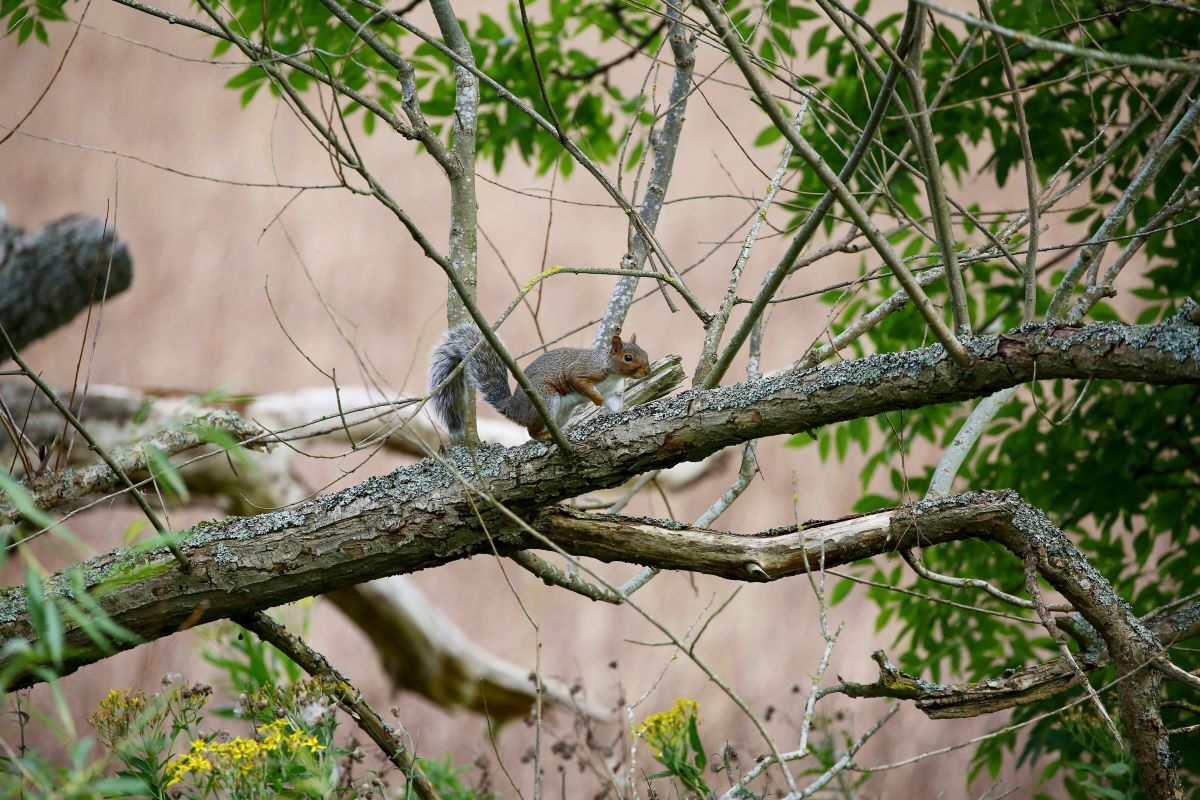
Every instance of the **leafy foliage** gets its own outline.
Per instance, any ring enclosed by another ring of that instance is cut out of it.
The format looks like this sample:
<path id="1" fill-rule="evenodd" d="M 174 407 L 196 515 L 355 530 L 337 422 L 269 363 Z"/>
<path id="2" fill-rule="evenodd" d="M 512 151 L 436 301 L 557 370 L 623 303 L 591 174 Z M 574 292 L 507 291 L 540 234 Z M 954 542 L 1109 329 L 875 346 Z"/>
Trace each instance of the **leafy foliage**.
<path id="1" fill-rule="evenodd" d="M 547 4 L 529 3 L 530 31 L 547 84 L 549 98 L 570 135 L 585 143 L 589 156 L 601 163 L 613 159 L 622 143 L 616 115 L 629 116 L 644 101 L 640 95 L 630 95 L 605 79 L 608 67 L 587 50 L 573 45 L 580 40 L 635 42 L 652 52 L 662 43 L 658 4 L 635 9 L 613 2 L 576 4 L 562 0 L 551 0 Z M 329 11 L 317 3 L 296 3 L 288 14 L 273 8 L 264 22 L 262 4 L 247 0 L 226 4 L 234 16 L 233 29 L 263 32 L 274 52 L 302 54 L 308 65 L 370 98 L 392 114 L 402 115 L 404 96 L 395 79 L 395 70 L 373 51 L 358 44 L 352 27 L 331 23 Z M 545 112 L 515 2 L 503 19 L 481 12 L 476 19 L 462 21 L 478 68 L 534 107 Z M 481 89 L 478 128 L 489 133 L 479 139 L 479 157 L 489 159 L 498 171 L 512 151 L 544 173 L 557 161 L 566 176 L 575 165 L 564 153 L 556 139 L 485 86 Z M 438 134 L 449 138 L 454 111 L 454 66 L 433 47 L 399 28 L 375 17 L 369 8 L 351 6 L 357 25 L 368 25 L 380 40 L 407 58 L 416 72 L 421 110 Z M 264 70 L 251 66 L 231 78 L 226 85 L 241 92 L 242 102 L 248 104 L 269 81 Z M 364 131 L 373 132 L 379 118 L 353 103 L 344 110 L 347 115 L 362 113 Z M 288 71 L 288 82 L 301 91 L 312 88 L 313 79 L 300 71 Z M 231 44 L 220 42 L 213 55 L 228 53 Z"/>
<path id="2" fill-rule="evenodd" d="M 1197 391 L 1191 387 L 1165 388 L 1097 381 L 1090 384 L 1044 383 L 1021 391 L 998 415 L 958 476 L 961 486 L 1014 489 L 1072 533 L 1092 562 L 1141 615 L 1200 588 L 1195 565 L 1200 521 L 1200 421 L 1196 419 Z M 1038 177 L 1043 181 L 1068 164 L 1067 177 L 1124 131 L 1117 121 L 1135 119 L 1150 101 L 1155 109 L 1086 183 L 1093 199 L 1067 219 L 1088 231 L 1097 227 L 1153 144 L 1156 122 L 1179 102 L 1185 81 L 1164 84 L 1157 74 L 1130 69 L 1133 80 L 1112 80 L 1100 72 L 1082 73 L 1078 63 L 1017 45 L 1010 48 L 1021 83 L 1040 87 L 1024 96 Z M 1040 626 L 914 599 L 873 587 L 867 593 L 879 607 L 878 627 L 897 622 L 897 650 L 902 669 L 933 679 L 983 680 L 1013 666 L 1056 657 L 1056 648 Z M 932 466 L 906 461 L 921 440 L 944 449 L 970 409 L 937 405 L 875 419 L 837 424 L 819 433 L 820 457 L 844 459 L 853 444 L 866 455 L 859 512 L 919 499 L 929 486 Z M 968 149 L 977 145 L 992 154 L 988 166 L 998 182 L 1023 179 L 1018 131 L 993 41 L 979 40 L 963 54 L 958 80 L 950 84 L 933 122 L 941 161 L 965 184 Z M 1079 730 L 1053 718 L 1037 724 L 1020 752 L 1020 760 L 1049 757 L 1049 774 L 1065 768 L 1073 796 L 1140 796 L 1118 753 L 1100 750 Z M 1200 244 L 1200 227 L 1183 223 L 1149 239 L 1143 251 L 1151 266 L 1137 280 L 1141 309 L 1130 322 L 1158 321 L 1174 313 L 1200 282 L 1200 266 L 1193 256 Z M 1089 36 L 1127 51 L 1182 56 L 1182 42 L 1200 36 L 1200 22 L 1157 7 L 1111 13 L 1098 3 L 1078 8 Z M 1005 330 L 1021 324 L 1020 282 L 1010 264 L 996 260 L 966 266 L 972 318 L 985 331 Z M 998 547 L 966 540 L 928 550 L 924 559 L 933 571 L 986 579 L 1007 592 L 1023 594 L 1022 566 Z M 809 41 L 826 54 L 827 75 L 807 78 L 831 96 L 848 119 L 865 119 L 872 96 L 864 92 L 860 70 L 833 33 L 813 33 Z M 1192 135 L 1168 163 L 1120 232 L 1130 234 L 1192 181 L 1200 147 Z M 926 344 L 924 326 L 915 314 L 896 314 L 849 348 L 852 354 L 900 350 Z M 822 298 L 837 310 L 835 334 L 897 290 L 894 280 L 883 278 Z M 999 23 L 1055 38 L 1060 23 L 1051 4 L 996 4 Z M 949 27 L 940 27 L 926 52 L 924 81 L 933 91 L 965 45 Z M 919 219 L 924 189 L 912 175 L 901 169 L 889 184 L 892 197 Z M 1009 613 L 1013 610 L 985 595 L 922 581 L 922 593 Z M 1005 751 L 1018 747 L 1016 733 L 982 743 L 974 767 L 997 773 Z M 928 262 L 938 258 L 928 242 L 908 230 L 891 238 L 907 257 Z M 903 585 L 911 573 L 896 561 L 865 568 L 866 576 L 885 585 Z M 907 139 L 901 125 L 885 124 L 880 137 L 896 153 Z M 861 191 L 882 178 L 884 163 L 872 162 L 858 176 Z M 1058 706 L 1052 701 L 1017 709 L 1013 722 L 1024 721 Z M 1200 774 L 1200 753 L 1184 750 L 1183 775 Z M 1195 653 L 1182 650 L 1171 655 L 1187 670 L 1200 666 Z M 1099 320 L 1121 318 L 1117 309 L 1101 303 L 1091 315 Z M 1188 724 L 1187 714 L 1167 711 L 1169 727 Z M 814 142 L 837 164 L 834 141 Z M 1114 676 L 1111 670 L 1099 672 L 1093 682 L 1106 685 Z M 1009 217 L 999 217 L 986 223 L 996 233 Z M 1037 309 L 1045 310 L 1049 297 L 1039 287 Z M 895 33 L 897 21 L 885 19 L 879 29 Z M 946 292 L 941 281 L 929 287 L 935 297 Z M 1107 127 L 1107 132 L 1094 147 L 1084 147 Z M 824 189 L 809 177 L 811 192 Z"/>
<path id="3" fill-rule="evenodd" d="M 389 788 L 385 771 L 356 769 L 365 757 L 359 749 L 338 744 L 337 699 L 345 685 L 300 677 L 299 668 L 280 654 L 247 644 L 236 626 L 224 625 L 209 649 L 225 656 L 209 659 L 223 670 L 232 687 L 243 688 L 233 704 L 208 709 L 214 693 L 210 686 L 184 683 L 178 676 L 167 676 L 158 692 L 111 690 L 88 718 L 97 739 L 75 734 L 66 707 L 60 708 L 58 733 L 69 743 L 69 760 L 63 764 L 49 761 L 30 748 L 0 762 L 0 795 L 87 800 L 116 797 L 250 799 L 257 798 L 386 798 L 407 796 Z M 417 759 L 439 796 L 448 800 L 491 800 L 496 796 L 489 789 L 467 785 L 463 778 L 464 771 L 447 757 L 442 761 Z M 17 706 L 22 725 L 32 724 L 32 718 Z M 57 692 L 55 675 L 46 675 Z"/>

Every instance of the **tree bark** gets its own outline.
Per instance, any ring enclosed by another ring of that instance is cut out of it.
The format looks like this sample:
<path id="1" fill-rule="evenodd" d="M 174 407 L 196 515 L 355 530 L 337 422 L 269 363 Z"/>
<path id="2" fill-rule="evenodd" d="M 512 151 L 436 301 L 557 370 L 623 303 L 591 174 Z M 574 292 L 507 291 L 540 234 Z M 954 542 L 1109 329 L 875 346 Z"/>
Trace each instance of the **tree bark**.
<path id="1" fill-rule="evenodd" d="M 92 303 L 104 297 L 111 298 L 129 287 L 132 279 L 132 266 L 128 250 L 100 220 L 82 215 L 71 215 L 30 233 L 9 224 L 4 209 L 0 206 L 0 321 L 18 350 L 63 325 Z M 0 343 L 0 361 L 11 357 L 8 348 Z"/>

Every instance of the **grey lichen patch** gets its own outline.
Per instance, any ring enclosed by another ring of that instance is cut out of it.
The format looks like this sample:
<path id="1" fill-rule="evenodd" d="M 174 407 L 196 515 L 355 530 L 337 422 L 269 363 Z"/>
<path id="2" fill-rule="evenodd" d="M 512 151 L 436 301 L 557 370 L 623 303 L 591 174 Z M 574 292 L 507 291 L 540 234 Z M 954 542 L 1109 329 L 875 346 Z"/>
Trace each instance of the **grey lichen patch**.
<path id="1" fill-rule="evenodd" d="M 612 413 L 604 411 L 588 418 L 579 423 L 567 428 L 565 432 L 569 439 L 576 442 L 594 441 L 597 437 L 610 431 L 627 427 L 635 420 L 651 417 L 658 403 L 665 402 L 660 400 Z"/>
<path id="2" fill-rule="evenodd" d="M 459 480 L 453 473 L 456 472 L 468 481 L 476 481 L 481 479 L 493 479 L 510 474 L 515 464 L 522 463 L 546 454 L 548 448 L 553 451 L 554 445 L 533 440 L 517 447 L 511 448 L 496 444 L 481 444 L 473 450 L 465 446 L 457 446 L 449 449 L 444 458 L 452 470 L 441 467 L 450 482 L 446 486 L 458 484 Z"/>
<path id="3" fill-rule="evenodd" d="M 648 417 L 659 422 L 683 417 L 696 408 L 698 402 L 704 402 L 705 397 L 716 395 L 721 389 L 713 390 L 691 389 L 675 395 L 670 396 L 636 408 L 628 412 L 633 419 Z"/>
<path id="4" fill-rule="evenodd" d="M 1072 346 L 1084 345 L 1097 355 L 1102 355 L 1119 346 L 1140 350 L 1152 349 L 1170 357 L 1179 364 L 1190 362 L 1200 366 L 1200 328 L 1190 321 L 1186 305 L 1184 310 L 1162 323 L 1150 325 L 1126 325 L 1118 323 L 1098 323 L 1085 326 L 1072 338 L 1053 339 L 1050 343 L 1064 351 Z"/>
<path id="5" fill-rule="evenodd" d="M 1194 603 L 1179 610 L 1173 613 L 1169 616 L 1170 622 L 1170 627 L 1173 632 L 1181 632 L 1200 622 L 1200 603 Z"/>
<path id="6" fill-rule="evenodd" d="M 210 556 L 214 564 L 224 569 L 236 569 L 240 564 L 240 560 L 237 553 L 224 543 L 220 543 L 211 550 Z"/>
<path id="7" fill-rule="evenodd" d="M 991 334 L 987 335 L 983 335 L 964 337 L 961 340 L 964 347 L 973 358 L 985 358 L 990 356 L 996 352 L 1000 339 L 999 335 Z"/>
<path id="8" fill-rule="evenodd" d="M 906 516 L 920 516 L 924 514 L 935 514 L 942 513 L 951 508 L 966 508 L 975 507 L 985 503 L 992 504 L 1002 503 L 1019 505 L 1023 504 L 1018 494 L 1010 490 L 977 490 L 949 496 L 926 498 L 912 505 L 909 512 Z M 901 519 L 898 514 L 897 520 Z"/>
<path id="9" fill-rule="evenodd" d="M 218 524 L 201 526 L 192 529 L 185 539 L 186 548 L 191 549 L 203 548 L 220 541 L 245 541 L 276 532 L 302 527 L 305 523 L 305 517 L 301 507 L 285 509 L 252 517 L 236 517 L 227 519 Z"/>
<path id="10" fill-rule="evenodd" d="M 27 614 L 28 610 L 26 598 L 22 587 L 1 587 L 0 592 L 0 624 L 11 624 L 18 621 Z"/>
<path id="11" fill-rule="evenodd" d="M 882 353 L 839 363 L 829 367 L 815 369 L 807 372 L 805 381 L 798 387 L 804 394 L 809 395 L 844 386 L 875 386 L 887 381 L 902 379 L 914 380 L 946 361 L 946 354 L 941 345 L 932 345 L 927 347 L 900 353 Z"/>

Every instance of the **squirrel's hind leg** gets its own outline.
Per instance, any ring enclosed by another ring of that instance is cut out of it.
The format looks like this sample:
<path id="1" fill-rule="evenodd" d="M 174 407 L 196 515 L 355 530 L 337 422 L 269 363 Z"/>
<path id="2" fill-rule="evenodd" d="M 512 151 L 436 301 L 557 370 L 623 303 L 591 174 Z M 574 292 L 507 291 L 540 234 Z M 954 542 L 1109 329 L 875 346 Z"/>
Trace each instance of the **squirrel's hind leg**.
<path id="1" fill-rule="evenodd" d="M 545 429 L 544 422 L 539 419 L 538 421 L 528 426 L 527 427 L 527 431 L 531 438 L 535 439 L 546 440 L 551 438 L 549 431 Z"/>

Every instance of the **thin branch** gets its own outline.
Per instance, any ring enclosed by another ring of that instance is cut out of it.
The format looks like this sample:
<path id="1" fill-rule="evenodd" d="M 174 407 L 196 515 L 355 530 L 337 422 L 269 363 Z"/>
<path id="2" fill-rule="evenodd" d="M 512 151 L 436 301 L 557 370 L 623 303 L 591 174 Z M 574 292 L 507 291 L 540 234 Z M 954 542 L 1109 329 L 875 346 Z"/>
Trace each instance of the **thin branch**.
<path id="1" fill-rule="evenodd" d="M 1045 629 L 1057 646 L 1063 662 L 1068 665 L 1080 685 L 1099 714 L 1118 747 L 1124 747 L 1124 742 L 1115 724 L 1084 671 L 1072 654 L 1068 646 L 1066 636 L 1054 623 L 1049 611 L 1042 599 L 1038 579 L 1038 565 L 1035 553 L 1031 550 L 1026 556 L 1024 566 L 1026 587 L 1033 601 L 1035 609 Z"/>
<path id="2" fill-rule="evenodd" d="M 839 760 L 805 789 L 803 793 L 786 796 L 790 798 L 799 797 L 810 797 L 825 786 L 831 779 L 854 765 L 853 758 L 857 753 L 894 715 L 900 708 L 900 704 L 895 704 L 865 732 L 860 736 Z M 720 800 L 737 800 L 748 795 L 746 787 L 773 763 L 773 756 L 768 756 L 759 761 L 749 770 L 725 794 L 721 795 Z M 785 761 L 799 760 L 805 758 L 809 754 L 805 749 L 782 754 Z"/>
<path id="3" fill-rule="evenodd" d="M 741 275 L 754 247 L 758 234 L 785 174 L 792 155 L 792 146 L 789 140 L 784 145 L 775 174 L 769 181 L 767 190 L 759 205 L 753 221 L 731 270 L 725 296 L 719 309 L 708 324 L 701 354 L 693 374 L 693 386 L 701 385 L 716 362 L 718 348 L 737 298 L 737 289 Z M 802 100 L 793 121 L 794 126 L 800 128 L 809 109 L 809 100 L 806 95 Z"/>
<path id="4" fill-rule="evenodd" d="M 531 573 L 540 578 L 546 585 L 558 586 L 592 600 L 618 605 L 624 601 L 623 592 L 610 590 L 588 582 L 576 574 L 561 571 L 528 549 L 509 554 L 511 558 Z"/>
<path id="5" fill-rule="evenodd" d="M 353 687 L 342 673 L 333 668 L 325 657 L 261 611 L 252 614 L 233 618 L 235 622 L 276 647 L 313 677 L 325 679 L 337 687 L 337 699 L 363 732 L 379 746 L 390 762 L 400 769 L 417 795 L 424 800 L 439 800 L 439 796 L 404 744 L 400 736 L 365 701 L 360 692 Z"/>
<path id="6" fill-rule="evenodd" d="M 642 270 L 651 250 L 651 244 L 642 231 L 655 232 L 671 180 L 685 119 L 695 62 L 693 45 L 685 34 L 679 0 L 669 0 L 663 22 L 671 24 L 668 35 L 674 62 L 674 72 L 661 129 L 651 136 L 653 160 L 641 204 L 635 219 L 631 216 L 629 227 L 629 248 L 621 262 L 623 268 Z M 617 281 L 610 295 L 610 299 L 593 340 L 594 345 L 603 344 L 621 330 L 634 297 L 638 281 L 638 277 L 626 277 Z M 674 277 L 674 270 L 667 270 Z"/>
<path id="7" fill-rule="evenodd" d="M 925 497 L 938 497 L 950 494 L 953 482 L 967 457 L 998 412 L 1013 396 L 1019 387 L 1014 386 L 982 399 L 964 422 L 938 462 Z"/>
<path id="8" fill-rule="evenodd" d="M 356 20 L 345 7 L 335 0 L 320 0 L 330 12 L 397 72 L 403 88 L 403 106 L 410 123 L 413 137 L 423 145 L 448 176 L 454 176 L 465 168 L 455 155 L 448 152 L 443 142 L 430 127 L 421 112 L 417 93 L 413 66 L 372 32 L 367 25 Z M 332 86 L 332 77 L 327 81 Z"/>
<path id="9" fill-rule="evenodd" d="M 1165 165 L 1175 153 L 1200 118 L 1200 100 L 1196 100 L 1174 127 L 1161 146 L 1149 155 L 1133 177 L 1118 201 L 1097 229 L 1088 244 L 1080 253 L 1067 271 L 1052 298 L 1046 314 L 1046 320 L 1058 320 L 1064 318 L 1067 304 L 1081 277 L 1103 253 L 1104 245 L 1100 243 L 1116 231 Z"/>
<path id="10" fill-rule="evenodd" d="M 756 96 L 779 131 L 791 141 L 795 150 L 833 193 L 887 264 L 893 271 L 935 336 L 957 364 L 964 365 L 969 362 L 970 356 L 946 325 L 928 297 L 852 193 L 812 147 L 790 127 L 790 122 L 774 98 L 766 90 L 736 33 L 728 24 L 713 0 L 696 0 L 732 56 Z"/>
<path id="11" fill-rule="evenodd" d="M 191 571 L 191 566 L 176 543 L 171 538 L 171 531 L 159 518 L 143 495 L 136 489 L 128 476 L 72 412 L 58 397 L 55 393 L 22 359 L 4 327 L 0 324 L 0 334 L 9 350 L 9 355 L 59 412 L 66 421 L 81 435 L 91 448 L 119 478 L 158 533 L 164 538 L 164 542 L 173 557 L 185 573 Z"/>
<path id="12" fill-rule="evenodd" d="M 958 20 L 972 27 L 980 28 L 1005 37 L 1036 50 L 1046 50 L 1099 62 L 1146 67 L 1160 71 L 1200 74 L 1200 64 L 1188 62 L 1154 58 L 1137 54 L 1120 53 L 1076 46 L 1044 38 L 1025 32 L 1017 31 L 926 0 L 914 0 L 938 13 Z"/>
<path id="13" fill-rule="evenodd" d="M 521 22 L 529 54 L 534 68 L 535 76 L 541 98 L 560 141 L 566 137 L 566 132 L 551 101 L 547 90 L 543 73 L 537 54 L 530 22 L 528 16 L 525 0 L 518 0 Z"/>
<path id="14" fill-rule="evenodd" d="M 912 116 L 915 121 L 917 151 L 924 166 L 929 206 L 948 284 L 955 329 L 959 335 L 969 334 L 972 329 L 968 311 L 962 274 L 957 261 L 957 251 L 942 172 L 921 79 L 925 21 L 926 13 L 910 0 L 907 13 L 916 20 L 913 31 L 913 41 L 909 49 L 907 67 L 904 72 L 914 107 Z"/>
<path id="15" fill-rule="evenodd" d="M 1182 194 L 1179 199 L 1163 206 L 1132 236 L 1129 242 L 1105 273 L 1104 278 L 1095 285 L 1087 287 L 1084 294 L 1072 307 L 1065 318 L 1072 324 L 1078 324 L 1102 298 L 1114 294 L 1113 286 L 1120 273 L 1140 250 L 1151 235 L 1162 232 L 1164 223 L 1195 203 L 1200 199 L 1200 187 L 1196 187 Z M 1200 172 L 1200 164 L 1194 164 L 1185 179 L 1189 179 Z"/>
<path id="16" fill-rule="evenodd" d="M 1038 188 L 1036 170 L 1025 112 L 1023 94 L 1015 73 L 1007 45 L 998 33 L 995 38 L 1005 78 L 1010 88 L 1025 174 L 1028 205 L 1029 238 L 1027 244 L 1027 256 L 1023 272 L 1024 288 L 1024 302 L 1023 321 L 1032 322 L 1036 311 L 1036 261 L 1040 232 L 1038 201 Z M 990 0 L 979 0 L 981 14 L 988 22 L 995 23 Z"/>

